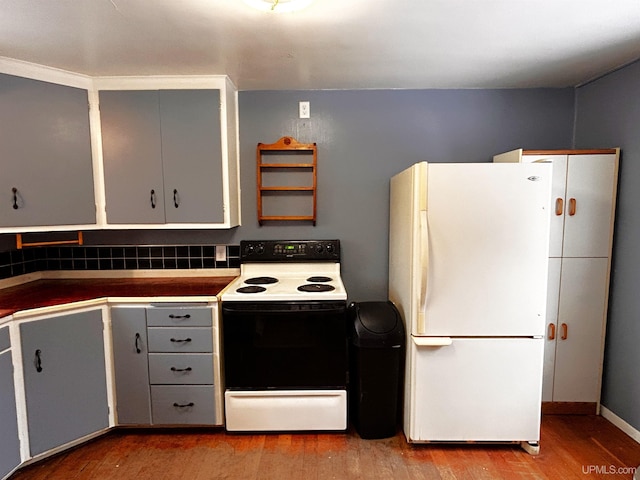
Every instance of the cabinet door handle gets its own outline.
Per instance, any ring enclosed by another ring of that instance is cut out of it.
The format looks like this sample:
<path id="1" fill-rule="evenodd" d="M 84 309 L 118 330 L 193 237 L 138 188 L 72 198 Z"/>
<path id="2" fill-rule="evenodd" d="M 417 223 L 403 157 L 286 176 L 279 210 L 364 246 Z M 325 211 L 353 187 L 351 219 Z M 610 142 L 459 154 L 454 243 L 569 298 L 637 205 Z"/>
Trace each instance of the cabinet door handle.
<path id="1" fill-rule="evenodd" d="M 568 337 L 568 326 L 566 323 L 562 323 L 561 325 L 562 329 L 562 333 L 561 338 L 562 340 L 566 340 Z"/>
<path id="2" fill-rule="evenodd" d="M 562 215 L 564 210 L 563 199 L 561 198 L 557 198 L 556 201 L 555 208 L 555 212 L 556 216 L 560 216 Z"/>
<path id="3" fill-rule="evenodd" d="M 576 213 L 576 199 L 574 198 L 570 198 L 569 203 L 569 216 L 574 216 Z"/>
<path id="4" fill-rule="evenodd" d="M 150 192 L 150 201 L 152 209 L 155 209 L 156 207 L 156 196 L 155 191 L 153 188 Z"/>
<path id="5" fill-rule="evenodd" d="M 183 343 L 183 342 L 187 343 L 192 341 L 192 339 L 190 338 L 183 339 L 179 339 L 171 338 L 170 341 L 176 343 Z"/>
<path id="6" fill-rule="evenodd" d="M 135 345 L 136 353 L 139 354 L 142 352 L 141 347 L 140 349 L 139 343 L 141 339 L 141 337 L 139 333 L 136 333 L 135 336 Z"/>
<path id="7" fill-rule="evenodd" d="M 550 340 L 554 340 L 555 338 L 555 324 L 551 323 L 548 326 L 548 339 Z"/>
<path id="8" fill-rule="evenodd" d="M 188 319 L 192 316 L 190 314 L 182 315 L 176 315 L 170 314 L 169 317 L 171 319 Z"/>
<path id="9" fill-rule="evenodd" d="M 188 372 L 192 371 L 192 368 L 190 367 L 183 368 L 171 367 L 171 371 L 176 372 Z"/>
<path id="10" fill-rule="evenodd" d="M 179 207 L 179 197 L 177 189 L 174 189 L 173 194 L 174 207 L 177 208 Z"/>
<path id="11" fill-rule="evenodd" d="M 191 402 L 187 404 L 179 404 L 176 402 L 174 402 L 173 405 L 174 407 L 181 408 L 193 407 L 195 404 L 192 402 Z"/>
<path id="12" fill-rule="evenodd" d="M 13 203 L 12 207 L 15 211 L 16 210 L 19 208 L 18 203 L 18 191 L 16 187 L 13 187 L 12 189 L 13 199 Z"/>
<path id="13" fill-rule="evenodd" d="M 41 357 L 41 353 L 42 353 L 40 349 L 37 349 L 35 352 L 35 364 L 36 370 L 37 372 L 41 372 L 43 371 Z"/>

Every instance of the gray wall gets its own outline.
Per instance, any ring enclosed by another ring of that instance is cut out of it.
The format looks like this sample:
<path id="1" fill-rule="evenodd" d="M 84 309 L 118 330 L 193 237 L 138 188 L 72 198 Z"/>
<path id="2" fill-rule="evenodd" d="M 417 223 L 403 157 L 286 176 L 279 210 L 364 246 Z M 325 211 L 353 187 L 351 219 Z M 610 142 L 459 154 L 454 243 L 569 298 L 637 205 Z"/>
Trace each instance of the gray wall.
<path id="1" fill-rule="evenodd" d="M 228 231 L 119 231 L 85 232 L 86 244 L 124 244 L 237 243 L 242 239 L 339 238 L 343 246 L 342 270 L 350 301 L 384 300 L 387 292 L 388 183 L 391 176 L 418 161 L 449 162 L 489 162 L 494 154 L 520 147 L 532 149 L 568 148 L 572 146 L 574 110 L 574 89 L 563 89 L 300 91 L 239 92 L 242 207 L 242 226 Z M 292 136 L 302 142 L 316 142 L 318 146 L 318 201 L 317 226 L 302 224 L 257 225 L 256 208 L 256 144 L 276 142 L 281 136 Z M 298 119 L 298 103 L 302 100 L 310 101 L 311 119 Z M 13 245 L 13 238 L 0 237 L 0 247 Z"/>
<path id="2" fill-rule="evenodd" d="M 637 293 L 640 282 L 640 216 L 637 209 L 640 204 L 640 190 L 637 185 L 640 177 L 640 77 L 640 61 L 577 89 L 576 113 L 576 148 L 603 147 L 621 147 L 622 153 L 620 167 L 609 311 L 605 357 L 602 404 L 637 429 L 640 429 L 640 298 Z"/>
<path id="3" fill-rule="evenodd" d="M 343 246 L 342 271 L 350 300 L 385 300 L 387 293 L 388 203 L 388 185 L 391 176 L 418 161 L 449 162 L 489 162 L 494 154 L 516 148 L 567 148 L 571 146 L 574 109 L 574 89 L 533 89 L 529 90 L 314 91 L 290 92 L 240 92 L 240 122 L 243 224 L 235 238 L 340 238 Z M 317 226 L 291 225 L 257 225 L 256 207 L 255 152 L 257 142 L 271 143 L 288 134 L 303 142 L 316 142 L 318 146 L 318 205 Z M 298 119 L 298 101 L 310 101 L 311 119 Z"/>

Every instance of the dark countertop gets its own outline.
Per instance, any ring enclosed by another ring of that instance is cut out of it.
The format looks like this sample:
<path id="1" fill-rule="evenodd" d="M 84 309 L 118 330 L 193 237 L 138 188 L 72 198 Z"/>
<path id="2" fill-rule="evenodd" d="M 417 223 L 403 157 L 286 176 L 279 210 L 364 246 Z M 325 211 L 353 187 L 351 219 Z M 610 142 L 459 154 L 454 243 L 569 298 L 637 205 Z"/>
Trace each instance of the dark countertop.
<path id="1" fill-rule="evenodd" d="M 198 296 L 215 296 L 236 277 L 200 277 L 150 278 L 103 278 L 73 279 L 42 279 L 16 286 L 0 289 L 0 318 L 11 315 L 19 311 L 43 307 L 47 307 L 80 301 L 109 297 L 121 297 Z"/>

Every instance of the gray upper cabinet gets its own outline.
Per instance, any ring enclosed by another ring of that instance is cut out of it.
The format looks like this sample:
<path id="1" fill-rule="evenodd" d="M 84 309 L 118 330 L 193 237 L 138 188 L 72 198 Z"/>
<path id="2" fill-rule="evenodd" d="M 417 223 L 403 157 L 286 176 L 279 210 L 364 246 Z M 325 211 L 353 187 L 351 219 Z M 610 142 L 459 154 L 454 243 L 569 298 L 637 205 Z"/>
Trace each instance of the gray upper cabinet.
<path id="1" fill-rule="evenodd" d="M 22 323 L 20 329 L 30 452 L 32 457 L 109 427 L 109 420 L 102 313 L 100 309 L 82 312 L 63 314 L 40 320 Z"/>
<path id="2" fill-rule="evenodd" d="M 99 94 L 105 184 L 106 219 L 108 225 L 181 224 L 200 224 L 205 225 L 224 224 L 231 227 L 238 223 L 224 219 L 229 200 L 225 200 L 225 188 L 230 180 L 226 163 L 229 156 L 223 154 L 221 114 L 221 91 L 217 89 L 168 90 L 101 90 Z"/>
<path id="3" fill-rule="evenodd" d="M 22 227 L 25 232 L 30 227 L 76 225 L 91 225 L 96 223 L 96 205 L 95 201 L 89 117 L 88 95 L 86 90 L 9 75 L 0 74 L 0 158 L 2 162 L 2 173 L 0 177 L 0 228 Z"/>

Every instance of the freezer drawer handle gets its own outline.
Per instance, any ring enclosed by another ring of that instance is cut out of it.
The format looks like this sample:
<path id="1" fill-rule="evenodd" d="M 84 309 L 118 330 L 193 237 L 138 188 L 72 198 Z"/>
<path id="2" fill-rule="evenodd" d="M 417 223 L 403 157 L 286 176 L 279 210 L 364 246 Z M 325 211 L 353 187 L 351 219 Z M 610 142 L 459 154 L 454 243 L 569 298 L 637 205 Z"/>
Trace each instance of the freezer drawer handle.
<path id="1" fill-rule="evenodd" d="M 192 402 L 185 404 L 178 404 L 176 401 L 175 403 L 174 401 L 173 406 L 179 408 L 184 408 L 193 407 L 195 404 Z"/>
<path id="2" fill-rule="evenodd" d="M 170 314 L 169 317 L 171 319 L 188 319 L 192 316 L 190 314 L 182 315 L 178 315 Z"/>
<path id="3" fill-rule="evenodd" d="M 192 367 L 180 368 L 175 367 L 171 367 L 171 371 L 176 372 L 188 372 L 192 371 Z"/>
<path id="4" fill-rule="evenodd" d="M 576 213 L 576 199 L 574 198 L 570 198 L 569 203 L 569 216 L 574 216 Z"/>
<path id="5" fill-rule="evenodd" d="M 555 324 L 551 323 L 548 327 L 548 339 L 550 340 L 554 340 L 555 338 Z"/>
<path id="6" fill-rule="evenodd" d="M 565 322 L 561 324 L 562 328 L 562 333 L 561 338 L 562 340 L 566 340 L 568 337 L 568 326 Z"/>
<path id="7" fill-rule="evenodd" d="M 561 198 L 557 198 L 556 201 L 555 212 L 556 216 L 560 216 L 562 215 L 564 210 L 563 199 Z"/>
<path id="8" fill-rule="evenodd" d="M 416 345 L 422 347 L 431 347 L 450 346 L 453 342 L 451 337 L 413 337 L 413 340 Z"/>
<path id="9" fill-rule="evenodd" d="M 140 343 L 141 337 L 139 333 L 136 333 L 135 336 L 135 345 L 136 353 L 139 354 L 142 352 L 142 351 L 140 347 Z"/>

